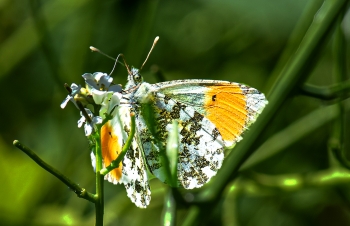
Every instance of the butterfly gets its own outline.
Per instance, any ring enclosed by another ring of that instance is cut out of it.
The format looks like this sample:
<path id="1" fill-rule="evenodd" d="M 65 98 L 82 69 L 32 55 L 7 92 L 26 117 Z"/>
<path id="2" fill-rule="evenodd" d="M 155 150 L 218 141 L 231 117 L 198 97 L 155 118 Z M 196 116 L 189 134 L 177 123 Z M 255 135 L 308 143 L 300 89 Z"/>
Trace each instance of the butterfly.
<path id="1" fill-rule="evenodd" d="M 147 172 L 150 171 L 155 177 L 168 184 L 166 168 L 160 157 L 166 146 L 168 134 L 174 119 L 178 124 L 178 149 L 177 180 L 179 185 L 187 189 L 199 188 L 205 184 L 215 175 L 222 165 L 224 158 L 224 149 L 232 147 L 242 139 L 242 134 L 256 119 L 268 102 L 263 94 L 257 90 L 246 85 L 227 81 L 196 79 L 177 80 L 152 84 L 144 82 L 139 70 L 132 67 L 131 69 L 125 64 L 128 71 L 128 80 L 124 88 L 121 92 L 122 96 L 120 105 L 114 109 L 116 115 L 101 128 L 101 140 L 102 154 L 104 166 L 108 165 L 117 158 L 130 133 L 131 127 L 130 113 L 134 111 L 136 122 L 136 131 L 129 149 L 120 165 L 105 176 L 105 179 L 113 183 L 123 183 L 126 188 L 128 197 L 139 207 L 144 208 L 150 203 L 151 195 Z"/>

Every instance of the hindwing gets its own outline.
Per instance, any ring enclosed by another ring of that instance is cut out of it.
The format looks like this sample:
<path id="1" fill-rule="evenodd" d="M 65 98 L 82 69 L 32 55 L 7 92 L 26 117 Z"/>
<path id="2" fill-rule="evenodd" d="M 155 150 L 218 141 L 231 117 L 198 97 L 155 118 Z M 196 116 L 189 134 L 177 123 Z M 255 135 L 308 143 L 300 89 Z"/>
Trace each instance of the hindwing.
<path id="1" fill-rule="evenodd" d="M 138 116 L 137 127 L 143 147 L 147 163 L 152 173 L 162 181 L 166 182 L 165 168 L 160 160 L 160 151 L 164 151 L 160 147 L 165 147 L 168 136 L 168 132 L 173 120 L 178 121 L 179 133 L 178 172 L 178 180 L 184 188 L 189 189 L 197 188 L 202 186 L 209 181 L 212 176 L 216 175 L 217 170 L 221 167 L 224 157 L 223 148 L 224 150 L 224 143 L 220 134 L 214 125 L 207 118 L 190 106 L 185 105 L 169 97 L 158 92 L 154 92 L 153 97 L 154 125 L 156 128 L 156 136 L 151 132 L 150 124 L 143 118 L 143 113 L 140 109 Z M 157 136 L 159 141 L 155 140 Z M 160 141 L 162 145 L 158 145 Z"/>

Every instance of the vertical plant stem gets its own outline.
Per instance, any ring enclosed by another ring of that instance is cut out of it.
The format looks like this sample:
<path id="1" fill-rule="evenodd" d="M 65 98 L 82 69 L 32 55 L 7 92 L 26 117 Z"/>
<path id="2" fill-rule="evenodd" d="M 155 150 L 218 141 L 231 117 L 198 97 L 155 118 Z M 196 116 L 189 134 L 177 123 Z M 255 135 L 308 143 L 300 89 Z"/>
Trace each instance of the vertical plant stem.
<path id="1" fill-rule="evenodd" d="M 192 205 L 189 209 L 187 213 L 187 215 L 184 219 L 182 223 L 182 226 L 191 226 L 198 225 L 198 223 L 197 219 L 200 213 L 199 207 L 194 205 Z"/>
<path id="2" fill-rule="evenodd" d="M 179 137 L 178 122 L 174 120 L 173 119 L 172 126 L 172 127 L 168 134 L 168 136 L 165 155 L 163 155 L 163 158 L 167 158 L 166 162 L 170 163 L 169 164 L 169 172 L 171 177 L 170 180 L 171 182 L 169 183 L 171 187 L 177 187 L 178 183 L 177 176 L 178 154 L 179 146 Z"/>
<path id="3" fill-rule="evenodd" d="M 343 93 L 339 99 L 340 99 L 336 106 L 339 110 L 339 115 L 334 122 L 333 127 L 332 135 L 329 141 L 328 145 L 330 149 L 333 153 L 339 162 L 345 167 L 349 169 L 350 167 L 350 162 L 347 160 L 344 147 L 345 121 L 345 115 L 344 104 L 342 101 L 345 94 Z M 334 75 L 336 83 L 344 82 L 347 78 L 346 74 L 346 45 L 345 36 L 341 26 L 345 13 L 346 8 L 344 8 L 343 12 L 339 15 L 335 32 L 333 49 L 334 53 Z"/>
<path id="4" fill-rule="evenodd" d="M 163 222 L 162 222 L 164 226 L 172 226 L 176 225 L 176 201 L 174 198 L 174 188 L 168 188 L 168 191 L 165 198 L 165 201 L 163 209 Z"/>
<path id="5" fill-rule="evenodd" d="M 104 205 L 104 180 L 104 176 L 100 174 L 100 170 L 102 169 L 102 157 L 100 137 L 99 135 L 95 137 L 96 143 L 96 192 L 97 200 L 95 204 L 96 217 L 96 221 L 95 225 L 98 226 L 103 226 Z"/>
<path id="6" fill-rule="evenodd" d="M 340 83 L 345 81 L 346 79 L 346 47 L 344 34 L 341 25 L 345 12 L 345 10 L 343 10 L 343 12 L 339 15 L 335 31 L 334 40 L 333 50 L 334 52 L 334 75 L 336 83 Z M 344 128 L 344 107 L 343 105 L 340 101 L 337 105 L 340 111 L 340 117 L 337 118 L 335 122 L 335 128 L 334 134 L 333 134 L 340 143 L 340 144 L 339 148 L 341 146 L 343 142 Z"/>
<path id="7" fill-rule="evenodd" d="M 341 83 L 347 79 L 347 71 L 346 66 L 347 68 L 346 51 L 347 47 L 346 44 L 346 40 L 344 32 L 342 28 L 342 22 L 347 8 L 344 8 L 342 12 L 340 14 L 338 18 L 337 25 L 335 30 L 334 47 L 334 63 L 335 61 L 334 68 L 334 75 L 336 79 L 336 83 Z"/>

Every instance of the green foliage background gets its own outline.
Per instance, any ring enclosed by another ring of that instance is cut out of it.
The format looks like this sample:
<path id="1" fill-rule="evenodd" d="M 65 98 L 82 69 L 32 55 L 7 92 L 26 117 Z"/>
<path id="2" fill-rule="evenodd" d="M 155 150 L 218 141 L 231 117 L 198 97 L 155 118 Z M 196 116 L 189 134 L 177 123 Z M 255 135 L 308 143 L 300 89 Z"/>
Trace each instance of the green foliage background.
<path id="1" fill-rule="evenodd" d="M 78 197 L 57 179 L 43 170 L 24 154 L 12 146 L 12 140 L 17 139 L 34 150 L 41 157 L 83 187 L 94 193 L 94 174 L 91 166 L 89 146 L 82 129 L 77 128 L 77 121 L 80 117 L 78 110 L 71 103 L 63 111 L 59 105 L 67 94 L 62 84 L 83 84 L 82 73 L 100 71 L 109 73 L 113 66 L 113 61 L 90 51 L 88 46 L 94 46 L 113 56 L 123 52 L 128 64 L 140 67 L 147 54 L 155 36 L 160 36 L 160 40 L 143 70 L 145 81 L 152 83 L 157 82 L 154 70 L 159 69 L 167 80 L 203 78 L 233 81 L 247 84 L 265 93 L 269 91 L 276 77 L 276 65 L 284 48 L 303 12 L 310 6 L 310 2 L 318 2 L 320 7 L 322 1 L 289 0 L 277 1 L 272 0 L 168 1 L 153 0 L 135 1 L 100 1 L 78 0 L 73 1 L 1 0 L 0 5 L 0 87 L 1 105 L 0 134 L 0 225 L 94 225 L 94 205 Z M 206 202 L 194 205 L 187 203 L 178 203 L 177 224 L 222 225 L 345 225 L 350 223 L 350 200 L 348 172 L 343 170 L 341 180 L 316 184 L 317 178 L 327 174 L 329 167 L 335 164 L 327 148 L 337 110 L 331 106 L 334 102 L 324 101 L 296 94 L 286 100 L 266 130 L 260 136 L 254 147 L 259 148 L 255 155 L 256 163 L 246 166 L 236 181 L 229 184 L 215 202 Z M 164 200 L 168 187 L 155 180 L 151 180 L 152 202 L 146 210 L 139 209 L 130 202 L 123 187 L 105 183 L 105 225 L 160 225 Z M 328 44 L 319 50 L 320 57 L 311 75 L 305 74 L 308 83 L 321 86 L 327 86 L 334 83 L 332 46 Z M 125 84 L 127 73 L 124 67 L 118 65 L 113 74 L 115 83 Z M 298 178 L 305 182 L 291 188 L 280 184 L 288 178 Z M 348 42 L 350 33 L 350 16 L 346 15 L 342 25 Z M 179 190 L 188 201 L 192 196 L 192 191 Z M 349 141 L 345 138 L 344 149 L 349 151 Z M 349 117 L 345 116 L 346 132 L 349 128 Z M 274 153 L 263 155 L 272 150 L 278 150 Z M 328 36 L 329 44 L 334 39 Z"/>

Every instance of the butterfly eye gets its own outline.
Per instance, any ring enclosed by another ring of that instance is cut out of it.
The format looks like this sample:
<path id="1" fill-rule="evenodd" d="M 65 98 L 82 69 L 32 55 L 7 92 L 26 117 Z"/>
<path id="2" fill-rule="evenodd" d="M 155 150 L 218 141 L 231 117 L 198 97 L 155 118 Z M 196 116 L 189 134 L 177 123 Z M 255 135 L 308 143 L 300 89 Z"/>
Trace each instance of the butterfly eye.
<path id="1" fill-rule="evenodd" d="M 133 77 L 135 82 L 138 83 L 143 82 L 141 81 L 142 79 L 141 75 L 137 73 L 138 74 L 133 75 L 135 76 Z"/>

